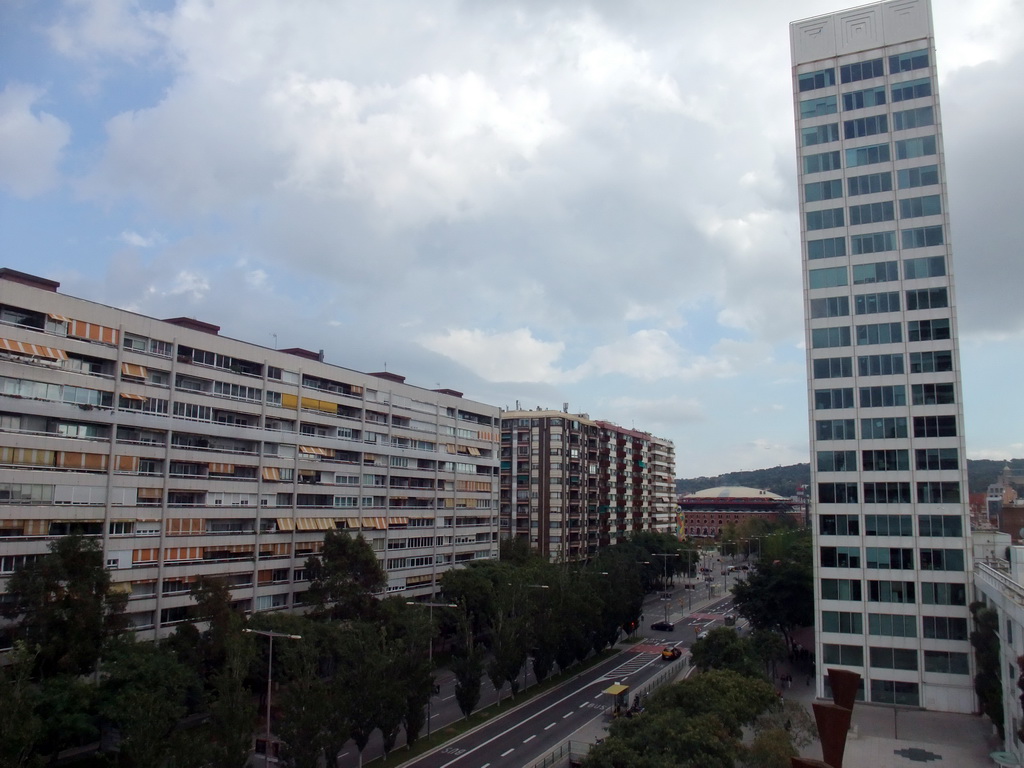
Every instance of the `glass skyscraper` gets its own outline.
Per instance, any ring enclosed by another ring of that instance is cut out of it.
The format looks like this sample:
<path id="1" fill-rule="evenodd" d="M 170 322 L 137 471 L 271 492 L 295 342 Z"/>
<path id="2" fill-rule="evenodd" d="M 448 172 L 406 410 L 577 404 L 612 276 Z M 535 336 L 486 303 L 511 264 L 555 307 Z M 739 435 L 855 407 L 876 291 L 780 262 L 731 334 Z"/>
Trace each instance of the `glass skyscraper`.
<path id="1" fill-rule="evenodd" d="M 968 588 L 971 560 L 964 430 L 947 196 L 931 9 L 927 0 L 889 0 L 790 24 L 799 185 L 814 515 L 816 626 L 819 694 L 826 694 L 823 670 L 837 666 L 861 673 L 864 700 L 955 712 L 974 712 Z"/>

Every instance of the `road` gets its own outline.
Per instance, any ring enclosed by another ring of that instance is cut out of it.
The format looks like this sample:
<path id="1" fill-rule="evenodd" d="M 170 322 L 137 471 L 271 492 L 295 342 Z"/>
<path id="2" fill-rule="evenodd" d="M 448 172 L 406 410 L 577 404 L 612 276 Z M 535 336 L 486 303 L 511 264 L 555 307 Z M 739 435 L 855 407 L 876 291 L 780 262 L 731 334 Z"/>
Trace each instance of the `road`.
<path id="1" fill-rule="evenodd" d="M 660 649 L 669 645 L 687 649 L 701 631 L 720 625 L 731 608 L 731 596 L 712 598 L 706 584 L 702 583 L 692 590 L 675 587 L 664 600 L 657 593 L 645 600 L 641 630 L 646 639 L 639 644 L 622 647 L 622 652 L 589 670 L 569 682 L 495 718 L 477 729 L 406 765 L 417 768 L 521 768 L 538 760 L 569 739 L 570 735 L 600 719 L 607 720 L 609 697 L 600 693 L 613 682 L 624 682 L 634 691 L 642 689 L 649 680 L 671 666 L 660 658 Z M 438 675 L 440 693 L 433 698 L 431 726 L 435 732 L 462 718 L 454 698 L 454 676 L 446 671 Z M 338 765 L 342 768 L 354 768 L 360 764 L 355 748 L 351 742 L 339 756 Z M 363 754 L 363 763 L 382 755 L 379 733 L 375 733 Z M 485 676 L 479 709 L 493 704 L 498 698 Z M 675 632 L 659 632 L 648 629 L 651 622 L 663 619 L 666 614 L 675 624 Z M 722 595 L 723 576 L 716 573 L 713 594 Z M 682 673 L 689 654 L 670 665 Z M 536 684 L 531 670 L 527 670 L 526 685 Z M 502 693 L 503 703 L 509 698 L 507 686 Z M 734 579 L 731 573 L 726 579 L 730 587 Z"/>
<path id="2" fill-rule="evenodd" d="M 669 670 L 682 675 L 687 667 L 686 654 L 681 661 L 667 663 L 661 660 L 660 651 L 665 646 L 690 647 L 698 632 L 721 623 L 731 606 L 731 598 L 726 597 L 701 606 L 701 611 L 688 615 L 677 608 L 670 610 L 670 618 L 677 620 L 675 632 L 646 632 L 646 642 L 631 646 L 556 689 L 548 692 L 464 735 L 432 753 L 406 764 L 410 768 L 522 768 L 538 761 L 561 745 L 573 734 L 610 721 L 610 697 L 601 692 L 614 682 L 630 685 L 630 697 L 637 691 L 644 691 L 651 679 Z M 656 598 L 648 602 L 645 614 L 658 616 L 662 611 L 660 601 Z M 679 597 L 675 596 L 669 602 L 676 606 Z"/>

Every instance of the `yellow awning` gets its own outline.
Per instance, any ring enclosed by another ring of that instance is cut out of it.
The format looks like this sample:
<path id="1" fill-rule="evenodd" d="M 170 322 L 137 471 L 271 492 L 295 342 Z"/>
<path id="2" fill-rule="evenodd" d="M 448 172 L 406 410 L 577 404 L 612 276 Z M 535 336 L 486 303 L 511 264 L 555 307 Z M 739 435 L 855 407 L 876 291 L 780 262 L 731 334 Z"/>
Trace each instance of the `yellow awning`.
<path id="1" fill-rule="evenodd" d="M 291 518 L 277 518 L 277 526 L 279 530 L 288 531 L 294 530 L 295 526 L 295 521 Z"/>
<path id="2" fill-rule="evenodd" d="M 617 683 L 610 686 L 602 692 L 605 694 L 616 696 L 621 694 L 629 690 L 629 686 Z"/>
<path id="3" fill-rule="evenodd" d="M 281 481 L 280 468 L 274 467 L 264 467 L 262 470 L 262 479 L 268 481 Z"/>
<path id="4" fill-rule="evenodd" d="M 407 525 L 410 519 L 406 517 L 390 517 L 388 521 L 388 525 Z"/>
<path id="5" fill-rule="evenodd" d="M 0 338 L 0 348 L 13 353 L 22 355 L 46 358 L 52 360 L 67 360 L 67 354 L 62 350 L 40 345 Z"/>
<path id="6" fill-rule="evenodd" d="M 120 397 L 127 400 L 142 401 L 148 400 L 147 396 L 130 393 L 120 392 Z"/>
<path id="7" fill-rule="evenodd" d="M 281 406 L 287 408 L 297 409 L 299 400 L 297 395 L 285 393 L 282 393 L 281 398 Z"/>
<path id="8" fill-rule="evenodd" d="M 48 313 L 48 317 L 56 321 L 61 322 L 69 322 L 69 318 L 63 316 L 55 313 Z"/>
<path id="9" fill-rule="evenodd" d="M 300 453 L 304 453 L 310 455 L 330 456 L 332 453 L 329 449 L 315 446 L 300 445 L 299 448 Z"/>
<path id="10" fill-rule="evenodd" d="M 209 472 L 219 474 L 234 474 L 236 465 L 224 463 L 209 463 Z"/>
<path id="11" fill-rule="evenodd" d="M 143 366 L 131 363 L 122 362 L 121 367 L 122 375 L 132 377 L 145 379 L 147 376 L 147 369 Z"/>

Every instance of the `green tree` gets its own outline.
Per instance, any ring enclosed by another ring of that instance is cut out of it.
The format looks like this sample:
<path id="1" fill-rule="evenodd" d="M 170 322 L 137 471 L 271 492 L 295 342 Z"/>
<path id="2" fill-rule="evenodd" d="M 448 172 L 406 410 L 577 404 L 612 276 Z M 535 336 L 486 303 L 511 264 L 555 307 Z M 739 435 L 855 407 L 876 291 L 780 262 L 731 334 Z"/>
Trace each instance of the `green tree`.
<path id="1" fill-rule="evenodd" d="M 780 732 L 784 733 L 790 746 L 795 749 L 806 747 L 819 738 L 815 721 L 805 706 L 793 700 L 783 700 L 780 706 L 772 706 L 756 718 L 753 728 L 756 736 L 763 733 Z M 776 743 L 776 738 L 770 737 L 767 744 Z"/>
<path id="2" fill-rule="evenodd" d="M 14 637 L 37 649 L 34 673 L 37 679 L 62 674 L 83 675 L 93 672 L 108 637 L 124 629 L 125 594 L 112 590 L 110 573 L 104 567 L 102 550 L 96 541 L 77 535 L 59 537 L 50 543 L 48 554 L 17 569 L 8 582 L 9 600 L 3 604 L 2 614 L 15 622 Z"/>
<path id="3" fill-rule="evenodd" d="M 742 745 L 743 727 L 752 724 L 757 716 L 775 704 L 777 698 L 768 682 L 748 678 L 731 671 L 712 670 L 661 689 L 649 698 L 645 712 L 641 717 L 617 720 L 612 724 L 608 738 L 592 750 L 584 762 L 585 768 L 730 768 L 743 753 Z"/>
<path id="4" fill-rule="evenodd" d="M 787 650 L 784 639 L 776 632 L 762 629 L 755 629 L 747 638 L 754 654 L 764 667 L 764 675 L 770 678 L 774 677 L 774 670 L 776 662 L 781 661 L 786 658 Z"/>
<path id="5" fill-rule="evenodd" d="M 41 754 L 54 756 L 62 750 L 86 745 L 96 740 L 99 736 L 98 722 L 99 718 L 97 688 L 92 682 L 77 676 L 62 675 L 44 679 L 39 685 L 39 701 L 37 712 L 43 724 L 43 731 L 36 750 Z"/>
<path id="6" fill-rule="evenodd" d="M 32 668 L 34 664 L 33 654 L 23 642 L 18 642 L 11 653 L 10 664 L 0 668 L 0 699 L 3 703 L 4 714 L 0 719 L 0 768 L 31 768 L 43 764 L 35 749 L 43 733 L 43 723 L 37 712 L 40 698 L 38 688 L 30 679 Z"/>
<path id="7" fill-rule="evenodd" d="M 134 768 L 162 768 L 182 745 L 174 736 L 178 724 L 187 712 L 186 699 L 192 673 L 165 648 L 155 643 L 143 643 L 127 639 L 118 645 L 105 661 L 101 690 L 103 714 L 120 730 L 120 760 Z"/>
<path id="8" fill-rule="evenodd" d="M 450 666 L 456 680 L 455 695 L 458 705 L 464 716 L 468 718 L 479 702 L 481 693 L 481 680 L 484 673 L 483 653 L 476 643 L 472 627 L 472 621 L 469 613 L 464 613 L 460 620 L 460 630 L 457 642 L 454 648 Z"/>
<path id="9" fill-rule="evenodd" d="M 998 634 L 998 613 L 979 601 L 970 605 L 975 627 L 970 636 L 970 641 L 976 652 L 977 670 L 975 677 L 975 689 L 980 701 L 982 710 L 997 728 L 1002 740 L 1005 730 L 1005 718 L 1000 670 L 1000 646 Z"/>
<path id="10" fill-rule="evenodd" d="M 707 671 L 711 669 L 730 670 L 749 677 L 757 677 L 761 675 L 756 652 L 749 640 L 740 637 L 732 628 L 718 627 L 710 631 L 706 637 L 697 640 L 691 647 L 692 664 L 702 671 Z"/>
<path id="11" fill-rule="evenodd" d="M 279 671 L 284 684 L 275 700 L 281 715 L 274 729 L 281 740 L 281 759 L 287 768 L 316 768 L 330 740 L 326 732 L 328 719 L 332 713 L 333 702 L 329 694 L 328 684 L 321 676 L 322 648 L 319 647 L 317 631 L 307 624 L 302 629 L 301 640 L 279 642 L 274 645 L 274 661 L 280 663 L 275 669 L 275 682 Z M 288 631 L 293 632 L 299 626 L 291 626 Z"/>
<path id="12" fill-rule="evenodd" d="M 782 634 L 788 647 L 792 645 L 790 635 L 795 628 L 813 625 L 813 579 L 809 563 L 790 561 L 762 562 L 756 571 L 751 572 L 745 580 L 738 581 L 733 588 L 734 603 L 739 613 L 748 619 L 753 627 L 764 630 L 776 630 Z"/>
<path id="13" fill-rule="evenodd" d="M 246 680 L 255 657 L 255 648 L 252 636 L 243 633 L 245 619 L 241 611 L 233 607 L 229 588 L 222 579 L 202 579 L 192 588 L 192 596 L 196 603 L 196 619 L 208 622 L 208 627 L 198 638 L 199 671 L 205 684 L 210 716 L 206 731 L 209 735 L 203 746 L 212 765 L 243 768 L 248 758 L 256 712 L 253 696 L 246 686 Z"/>
<path id="14" fill-rule="evenodd" d="M 343 531 L 333 530 L 326 533 L 321 554 L 310 557 L 305 564 L 310 584 L 306 594 L 307 604 L 313 607 L 313 616 L 345 620 L 350 619 L 369 618 L 376 613 L 376 601 L 374 594 L 383 590 L 387 582 L 386 576 L 370 544 L 361 536 L 352 537 Z"/>
<path id="15" fill-rule="evenodd" d="M 798 756 L 799 752 L 794 746 L 787 731 L 783 728 L 771 728 L 756 733 L 752 743 L 746 751 L 744 762 L 750 768 L 791 768 L 791 757 Z"/>

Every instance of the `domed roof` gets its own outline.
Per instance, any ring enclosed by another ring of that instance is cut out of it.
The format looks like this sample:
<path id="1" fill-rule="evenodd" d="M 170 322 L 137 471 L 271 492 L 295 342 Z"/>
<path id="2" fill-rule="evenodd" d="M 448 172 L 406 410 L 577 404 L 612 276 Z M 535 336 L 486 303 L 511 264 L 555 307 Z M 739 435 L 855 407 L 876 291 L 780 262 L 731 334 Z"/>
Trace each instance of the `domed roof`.
<path id="1" fill-rule="evenodd" d="M 685 496 L 684 499 L 697 499 L 701 498 L 708 499 L 719 498 L 772 500 L 787 501 L 786 498 L 765 490 L 739 486 L 725 486 L 702 490 Z"/>

